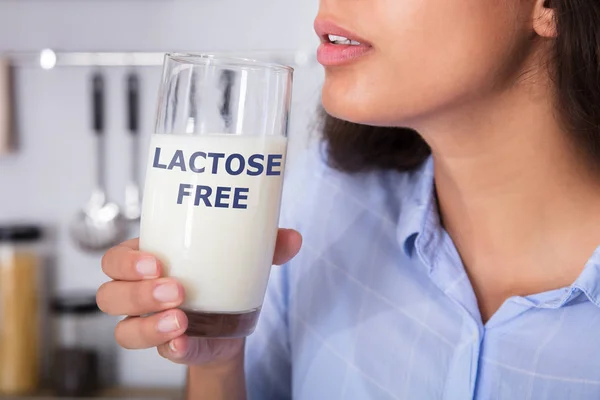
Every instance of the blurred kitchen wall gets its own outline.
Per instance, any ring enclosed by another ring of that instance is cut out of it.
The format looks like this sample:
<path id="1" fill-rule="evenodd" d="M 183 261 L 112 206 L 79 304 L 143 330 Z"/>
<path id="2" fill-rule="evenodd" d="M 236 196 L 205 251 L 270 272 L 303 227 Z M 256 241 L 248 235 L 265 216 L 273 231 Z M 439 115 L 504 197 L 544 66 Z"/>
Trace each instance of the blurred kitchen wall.
<path id="1" fill-rule="evenodd" d="M 46 47 L 59 51 L 234 51 L 281 50 L 306 52 L 309 56 L 305 64 L 296 70 L 290 153 L 291 157 L 305 147 L 318 102 L 322 71 L 312 58 L 317 41 L 311 26 L 319 4 L 316 0 L 0 0 L 0 55 L 13 52 L 37 52 Z M 92 190 L 94 148 L 89 109 L 89 78 L 94 69 L 79 67 L 56 68 L 46 72 L 34 64 L 15 68 L 15 103 L 20 147 L 14 155 L 0 157 L 0 222 L 22 220 L 41 223 L 53 232 L 51 240 L 56 267 L 56 286 L 58 292 L 81 288 L 95 290 L 105 279 L 100 270 L 99 255 L 85 254 L 74 247 L 68 234 L 68 225 L 78 210 L 87 200 Z M 124 78 L 130 68 L 103 68 L 107 83 L 107 147 L 110 158 L 107 174 L 109 198 L 122 205 L 128 173 L 129 139 L 126 129 Z M 122 385 L 174 385 L 183 383 L 183 368 L 172 365 L 158 357 L 154 350 L 129 352 L 119 350 L 118 355 L 118 374 Z M 142 130 L 141 157 L 145 168 L 147 139 L 153 127 L 154 109 L 161 68 L 145 67 L 137 69 L 142 78 Z M 97 334 L 107 348 L 113 347 L 112 328 L 116 320 L 110 319 Z"/>

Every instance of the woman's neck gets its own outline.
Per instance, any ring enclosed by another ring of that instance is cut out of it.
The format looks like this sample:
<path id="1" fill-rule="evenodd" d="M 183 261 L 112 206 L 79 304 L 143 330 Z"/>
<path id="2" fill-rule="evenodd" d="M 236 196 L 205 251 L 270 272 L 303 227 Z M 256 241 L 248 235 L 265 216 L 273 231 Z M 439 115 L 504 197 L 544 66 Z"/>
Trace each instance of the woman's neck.
<path id="1" fill-rule="evenodd" d="M 507 297 L 534 293 L 568 285 L 579 275 L 586 261 L 600 242 L 600 180 L 584 164 L 585 157 L 579 156 L 577 150 L 554 116 L 551 95 L 539 87 L 522 85 L 495 97 L 470 106 L 421 131 L 432 148 L 435 167 L 435 181 L 443 223 L 458 248 L 479 299 L 483 318 L 487 319 Z M 449 129 L 435 129 L 444 125 Z"/>

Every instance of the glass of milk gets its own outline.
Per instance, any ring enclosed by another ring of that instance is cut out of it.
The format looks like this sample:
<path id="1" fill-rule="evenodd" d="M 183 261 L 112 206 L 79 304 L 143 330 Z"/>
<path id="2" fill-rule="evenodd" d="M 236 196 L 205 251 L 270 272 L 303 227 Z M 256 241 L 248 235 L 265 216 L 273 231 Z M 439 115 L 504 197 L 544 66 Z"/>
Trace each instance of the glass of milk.
<path id="1" fill-rule="evenodd" d="M 281 65 L 213 55 L 167 54 L 165 60 L 157 110 L 156 129 L 151 141 L 143 201 L 139 249 L 155 254 L 164 265 L 167 274 L 181 281 L 186 291 L 186 299 L 182 307 L 189 319 L 188 335 L 207 337 L 244 337 L 253 332 L 260 312 L 271 267 L 277 233 L 287 144 L 288 122 L 291 104 L 293 68 Z"/>

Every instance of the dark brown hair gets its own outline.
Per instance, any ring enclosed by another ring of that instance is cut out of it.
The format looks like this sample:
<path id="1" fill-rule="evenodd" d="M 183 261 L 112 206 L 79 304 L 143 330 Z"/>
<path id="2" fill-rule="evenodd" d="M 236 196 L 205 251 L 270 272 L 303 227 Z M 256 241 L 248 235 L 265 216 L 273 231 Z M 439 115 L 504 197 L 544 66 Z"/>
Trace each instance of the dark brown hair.
<path id="1" fill-rule="evenodd" d="M 557 31 L 551 65 L 551 72 L 557 94 L 557 111 L 567 130 L 572 133 L 574 142 L 591 157 L 596 164 L 600 164 L 600 0 L 549 0 L 546 6 L 555 8 Z M 322 126 L 323 138 L 327 144 L 328 163 L 334 168 L 348 172 L 358 172 L 376 169 L 392 169 L 403 171 L 413 169 L 422 163 L 430 153 L 430 148 L 416 131 L 404 128 L 384 128 L 355 124 L 337 119 L 323 112 Z"/>

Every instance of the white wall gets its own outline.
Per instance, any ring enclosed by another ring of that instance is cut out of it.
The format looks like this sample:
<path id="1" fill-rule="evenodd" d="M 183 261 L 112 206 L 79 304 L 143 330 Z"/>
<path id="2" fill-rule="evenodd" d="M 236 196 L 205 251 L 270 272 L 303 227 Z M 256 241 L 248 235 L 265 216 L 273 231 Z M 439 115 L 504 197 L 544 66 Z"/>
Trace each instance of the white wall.
<path id="1" fill-rule="evenodd" d="M 222 51 L 282 49 L 312 51 L 317 43 L 311 25 L 317 8 L 317 0 L 14 0 L 0 0 L 0 52 L 35 51 L 48 47 L 63 51 Z M 47 72 L 33 66 L 16 69 L 16 103 L 21 146 L 18 153 L 0 159 L 0 222 L 19 220 L 40 222 L 55 232 L 52 238 L 56 260 L 57 290 L 61 292 L 77 289 L 95 290 L 105 279 L 99 268 L 99 255 L 84 254 L 74 247 L 68 235 L 68 225 L 79 208 L 87 200 L 92 189 L 94 142 L 89 127 L 88 79 L 91 71 L 86 68 L 58 68 Z M 127 174 L 129 143 L 125 128 L 123 85 L 126 68 L 105 69 L 108 89 L 107 134 L 109 161 L 108 179 L 110 199 L 122 204 Z M 126 385 L 170 385 L 183 383 L 183 369 L 167 363 L 152 351 L 118 352 L 120 382 Z M 321 71 L 314 63 L 297 71 L 292 124 L 293 152 L 302 148 L 318 102 Z M 143 81 L 142 91 L 144 136 L 142 155 L 145 162 L 147 139 L 153 125 L 153 111 L 161 68 L 144 68 L 140 70 Z M 98 331 L 97 341 L 107 348 L 114 346 L 110 331 L 115 319 L 104 320 L 105 329 Z"/>

